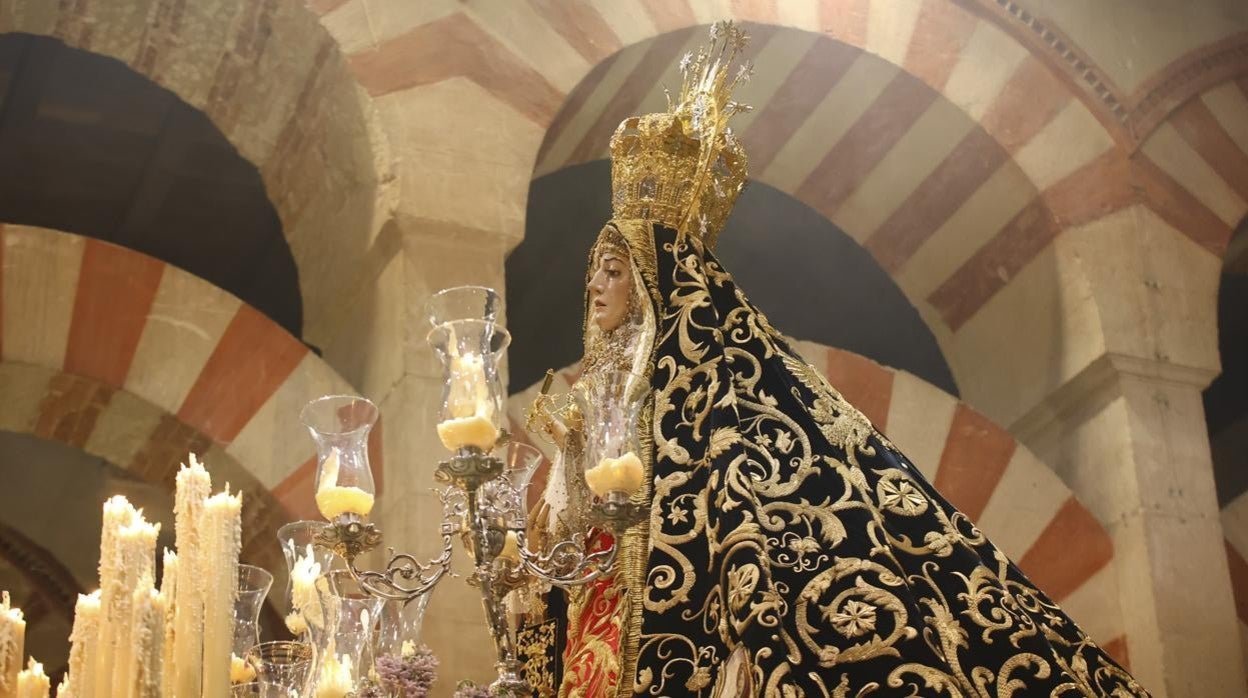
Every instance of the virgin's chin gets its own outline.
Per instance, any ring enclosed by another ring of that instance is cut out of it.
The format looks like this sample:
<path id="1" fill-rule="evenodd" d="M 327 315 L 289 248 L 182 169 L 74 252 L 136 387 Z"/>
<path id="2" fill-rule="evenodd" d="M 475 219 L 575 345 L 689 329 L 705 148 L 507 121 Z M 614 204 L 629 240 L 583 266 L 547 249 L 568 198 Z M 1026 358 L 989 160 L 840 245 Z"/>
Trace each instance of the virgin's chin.
<path id="1" fill-rule="evenodd" d="M 600 331 L 609 333 L 615 330 L 622 324 L 622 320 L 618 319 L 613 320 L 603 315 L 596 315 L 594 320 Z"/>

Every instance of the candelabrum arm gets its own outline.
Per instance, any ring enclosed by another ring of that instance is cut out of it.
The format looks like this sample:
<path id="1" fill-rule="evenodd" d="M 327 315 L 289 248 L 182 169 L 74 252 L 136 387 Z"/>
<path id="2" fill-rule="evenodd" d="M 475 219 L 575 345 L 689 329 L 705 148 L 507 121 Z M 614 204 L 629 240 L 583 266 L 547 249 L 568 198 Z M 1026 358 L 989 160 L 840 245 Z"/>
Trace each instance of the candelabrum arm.
<path id="1" fill-rule="evenodd" d="M 353 578 L 366 590 L 375 596 L 389 600 L 410 601 L 430 592 L 449 570 L 452 553 L 453 530 L 445 523 L 442 528 L 443 549 L 437 558 L 428 562 L 421 562 L 411 555 L 402 553 L 396 554 L 393 548 L 388 548 L 389 559 L 384 570 L 362 570 L 358 568 L 353 557 L 347 560 L 347 566 Z"/>
<path id="2" fill-rule="evenodd" d="M 547 582 L 562 587 L 582 586 L 612 572 L 615 566 L 619 539 L 627 529 L 644 521 L 649 507 L 643 503 L 630 501 L 629 494 L 622 491 L 612 491 L 591 505 L 589 516 L 591 525 L 600 530 L 610 532 L 616 541 L 603 550 L 589 551 L 590 530 L 585 531 L 554 544 L 548 551 L 534 553 L 527 549 L 527 531 L 516 531 L 521 565 L 526 572 Z"/>
<path id="3" fill-rule="evenodd" d="M 525 531 L 516 531 L 521 566 L 525 572 L 546 582 L 566 588 L 586 585 L 613 571 L 615 563 L 618 546 L 613 544 L 602 550 L 589 552 L 587 548 L 588 536 L 583 534 L 556 543 L 546 552 L 532 552 L 527 549 Z"/>
<path id="4" fill-rule="evenodd" d="M 441 527 L 442 549 L 438 557 L 423 563 L 413 555 L 395 552 L 394 548 L 387 548 L 389 559 L 382 570 L 361 569 L 357 562 L 358 557 L 376 548 L 381 543 L 382 533 L 374 524 L 364 522 L 358 517 L 347 515 L 334 521 L 317 537 L 317 543 L 332 550 L 343 559 L 350 574 L 367 592 L 380 598 L 409 602 L 430 591 L 450 569 L 455 527 L 450 521 L 444 521 Z M 442 493 L 444 511 L 452 505 L 448 500 L 449 493 Z"/>

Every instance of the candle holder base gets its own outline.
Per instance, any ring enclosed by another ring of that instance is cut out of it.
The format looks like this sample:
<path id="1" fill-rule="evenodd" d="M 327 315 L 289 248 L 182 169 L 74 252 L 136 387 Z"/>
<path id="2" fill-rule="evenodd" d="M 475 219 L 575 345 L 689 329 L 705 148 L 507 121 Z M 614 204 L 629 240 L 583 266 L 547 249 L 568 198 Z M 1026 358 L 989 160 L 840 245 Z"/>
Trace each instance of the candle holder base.
<path id="1" fill-rule="evenodd" d="M 496 559 L 473 574 L 465 576 L 465 580 L 468 585 L 480 589 L 483 585 L 483 581 L 488 582 L 492 593 L 496 593 L 503 596 L 525 585 L 528 578 L 522 566 L 517 562 Z"/>
<path id="2" fill-rule="evenodd" d="M 648 513 L 647 508 L 644 504 L 630 501 L 628 494 L 623 491 L 610 491 L 599 501 L 594 502 L 590 507 L 589 516 L 590 522 L 596 526 L 609 530 L 614 534 L 618 534 L 643 521 Z"/>
<path id="3" fill-rule="evenodd" d="M 317 534 L 314 540 L 315 544 L 328 549 L 344 559 L 349 561 L 378 547 L 382 540 L 382 533 L 374 524 L 364 521 L 356 515 L 347 514 L 339 517 Z"/>
<path id="4" fill-rule="evenodd" d="M 474 491 L 487 482 L 496 478 L 503 473 L 504 467 L 502 460 L 480 451 L 465 448 L 448 460 L 440 462 L 435 473 L 435 479 L 439 482 L 453 485 L 467 492 Z"/>
<path id="5" fill-rule="evenodd" d="M 505 660 L 497 663 L 496 667 L 499 678 L 490 684 L 489 689 L 491 697 L 506 698 L 528 698 L 533 695 L 533 690 L 522 676 L 523 664 L 516 660 Z"/>

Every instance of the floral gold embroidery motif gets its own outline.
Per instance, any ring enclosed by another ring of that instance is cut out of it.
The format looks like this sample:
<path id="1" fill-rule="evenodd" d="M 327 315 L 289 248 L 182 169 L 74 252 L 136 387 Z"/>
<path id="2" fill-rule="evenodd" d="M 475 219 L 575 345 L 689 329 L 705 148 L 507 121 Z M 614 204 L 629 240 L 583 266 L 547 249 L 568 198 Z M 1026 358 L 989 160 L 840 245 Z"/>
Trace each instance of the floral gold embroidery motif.
<path id="1" fill-rule="evenodd" d="M 520 629 L 517 638 L 518 655 L 524 664 L 524 677 L 538 698 L 552 698 L 557 694 L 558 686 L 548 660 L 554 654 L 563 650 L 556 646 L 556 621 L 552 619 L 539 624 Z"/>
<path id="2" fill-rule="evenodd" d="M 694 238 L 656 227 L 658 306 L 652 384 L 653 483 L 647 573 L 639 597 L 641 618 L 631 695 L 668 696 L 731 694 L 743 671 L 757 696 L 835 696 L 877 698 L 896 696 L 1147 695 L 1014 567 L 962 513 L 948 506 L 862 413 L 795 354 Z M 743 669 L 726 667 L 739 649 L 748 657 Z"/>

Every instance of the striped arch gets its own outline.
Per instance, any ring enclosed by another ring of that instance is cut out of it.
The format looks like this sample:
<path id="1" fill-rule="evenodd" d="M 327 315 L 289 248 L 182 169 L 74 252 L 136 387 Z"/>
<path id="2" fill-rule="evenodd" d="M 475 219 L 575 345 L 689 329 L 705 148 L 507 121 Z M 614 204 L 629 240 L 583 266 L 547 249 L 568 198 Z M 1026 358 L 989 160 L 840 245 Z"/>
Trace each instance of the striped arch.
<path id="1" fill-rule="evenodd" d="M 13 595 L 14 603 L 21 607 L 26 621 L 26 651 L 28 655 L 37 656 L 44 662 L 48 674 L 54 677 L 64 672 L 64 665 L 43 651 L 48 637 L 65 638 L 72 630 L 77 596 L 85 592 L 71 570 L 51 551 L 32 540 L 15 528 L 0 523 L 0 574 L 6 578 L 6 590 Z"/>
<path id="2" fill-rule="evenodd" d="M 272 569 L 284 568 L 276 545 L 276 528 L 290 519 L 316 516 L 312 500 L 315 448 L 297 419 L 303 403 L 322 394 L 353 391 L 349 385 L 299 341 L 239 299 L 186 272 L 136 252 L 98 240 L 45 229 L 0 225 L 0 395 L 0 428 L 67 443 L 102 458 L 146 480 L 171 486 L 179 463 L 192 451 L 202 454 L 217 483 L 244 489 L 244 554 Z M 380 426 L 376 431 L 374 459 L 380 461 Z"/>
<path id="3" fill-rule="evenodd" d="M 1055 77 L 1019 52 L 1015 74 L 1006 70 L 995 83 L 984 72 L 980 47 L 962 62 L 947 40 L 940 48 L 917 45 L 915 58 L 896 64 L 871 52 L 818 34 L 766 26 L 752 28 L 759 74 L 740 97 L 756 107 L 735 124 L 749 154 L 752 176 L 804 202 L 867 248 L 943 339 L 958 329 L 1058 233 L 1058 224 L 1040 190 L 1113 143 L 1102 131 L 1092 139 L 1071 137 L 1071 129 L 1097 134 L 1101 128 Z M 673 74 L 678 57 L 703 40 L 702 32 L 689 28 L 629 47 L 606 61 L 574 91 L 549 130 L 538 157 L 536 175 L 607 156 L 608 139 L 624 115 L 664 108 L 663 80 Z M 978 26 L 973 18 L 954 13 L 966 21 L 963 40 L 968 42 Z M 961 95 L 958 84 L 973 83 L 982 93 Z M 931 85 L 951 85 L 958 102 Z M 1083 146 L 1089 150 L 1082 157 L 1060 151 Z M 1043 157 L 1025 158 L 1028 147 L 1044 151 Z M 1047 133 L 1049 127 L 1066 129 L 1062 139 Z M 977 30 L 990 34 L 996 30 L 985 23 Z M 936 51 L 943 60 L 938 66 L 929 52 Z"/>
<path id="4" fill-rule="evenodd" d="M 49 614 L 58 617 L 58 623 L 68 629 L 72 627 L 77 596 L 84 592 L 70 570 L 50 552 L 14 528 L 0 523 L 0 561 L 12 567 L 25 582 L 30 596 L 23 609 L 28 626 L 33 626 Z"/>
<path id="5" fill-rule="evenodd" d="M 189 3 L 178 0 L 142 0 L 120 7 L 113 3 L 75 2 L 49 3 L 42 0 L 11 0 L 0 4 L 0 32 L 22 32 L 55 37 L 72 47 L 115 58 L 203 112 L 248 161 L 257 167 L 283 228 L 298 267 L 305 313 L 304 336 L 316 345 L 325 345 L 335 320 L 328 306 L 350 285 L 371 240 L 388 212 L 382 184 L 390 178 L 390 157 L 369 99 L 351 74 L 337 44 L 300 0 L 211 0 Z"/>
<path id="6" fill-rule="evenodd" d="M 1152 131 L 1142 146 L 1143 152 L 1169 181 L 1169 191 L 1154 198 L 1170 205 L 1158 207 L 1159 213 L 1177 228 L 1200 230 L 1208 250 L 1222 257 L 1237 226 L 1248 212 L 1248 50 L 1244 50 L 1245 60 L 1238 77 L 1214 85 L 1185 101 Z"/>
<path id="7" fill-rule="evenodd" d="M 619 0 L 528 0 L 480 9 L 447 2 L 384 18 L 364 37 L 354 30 L 365 0 L 319 0 L 310 4 L 341 44 L 360 83 L 375 97 L 428 90 L 445 81 L 464 80 L 511 109 L 512 114 L 488 113 L 509 152 L 484 158 L 498 165 L 535 152 L 538 174 L 601 154 L 602 135 L 626 116 L 654 104 L 679 52 L 698 34 L 693 28 L 726 18 L 756 24 L 761 42 L 757 93 L 747 96 L 760 110 L 743 122 L 756 121 L 755 173 L 793 194 L 814 172 L 811 160 L 828 155 L 834 143 L 827 142 L 786 170 L 783 145 L 801 152 L 821 120 L 843 150 L 868 149 L 854 166 L 878 169 L 906 135 L 915 142 L 937 104 L 961 111 L 976 128 L 956 125 L 923 154 L 922 182 L 903 183 L 932 210 L 914 218 L 934 217 L 952 230 L 971 224 L 968 241 L 943 254 L 940 284 L 906 289 L 923 297 L 945 289 L 933 302 L 952 326 L 1008 278 L 1059 230 L 1124 207 L 1104 190 L 1123 191 L 1132 177 L 1151 179 L 1145 200 L 1161 208 L 1173 203 L 1177 181 L 1157 174 L 1153 154 L 1140 157 L 1133 173 L 1126 162 L 1178 104 L 1218 83 L 1248 71 L 1248 31 L 1182 54 L 1130 93 L 1117 85 L 1087 53 L 1026 0 Z M 895 266 L 934 230 L 916 231 L 885 256 Z M 450 135 L 435 127 L 414 144 L 422 150 L 444 152 L 432 141 Z M 872 226 L 841 225 L 856 236 L 871 237 L 880 232 Z M 958 308 L 947 307 L 969 284 L 970 297 Z M 997 227 L 974 228 L 981 210 Z M 1184 224 L 1184 235 L 1219 237 Z M 875 247 L 891 248 L 887 227 Z M 993 206 L 1004 189 L 1016 194 Z M 1108 175 L 1116 182 L 1087 188 Z M 887 123 L 869 128 L 883 114 Z M 471 99 L 480 111 L 486 101 Z"/>
<path id="8" fill-rule="evenodd" d="M 829 381 L 891 438 L 948 499 L 968 516 L 1048 594 L 1064 607 L 1089 634 L 1125 665 L 1129 660 L 1118 593 L 1112 541 L 1102 526 L 1051 469 L 1002 428 L 944 391 L 909 373 L 885 367 L 860 355 L 814 343 L 797 341 L 793 347 L 828 377 Z M 509 416 L 514 432 L 523 435 L 524 413 L 540 389 L 540 382 L 509 399 Z M 557 372 L 553 391 L 567 391 L 580 373 L 578 364 Z"/>
<path id="9" fill-rule="evenodd" d="M 951 8 L 946 28 L 962 39 L 912 36 L 900 64 L 888 61 L 880 54 L 821 35 L 763 25 L 753 29 L 760 75 L 742 97 L 757 109 L 739 118 L 737 129 L 751 157 L 752 176 L 809 204 L 869 250 L 946 342 L 1065 229 L 1081 226 L 1138 203 L 1147 206 L 1214 256 L 1222 254 L 1234 223 L 1248 209 L 1233 187 L 1248 187 L 1248 176 L 1239 177 L 1243 152 L 1213 116 L 1183 119 L 1183 137 L 1163 123 L 1136 152 L 1119 146 L 1075 93 L 1039 59 L 1017 47 L 996 57 L 1011 70 L 986 74 L 973 38 L 993 25 Z M 537 159 L 536 176 L 606 156 L 609 137 L 624 115 L 664 108 L 663 78 L 674 73 L 677 58 L 702 41 L 701 32 L 685 29 L 628 47 L 604 60 L 579 84 L 549 128 Z M 1241 106 L 1227 92 L 1241 92 L 1233 83 L 1217 92 L 1225 124 Z M 1183 138 L 1209 153 L 1212 163 L 1202 164 L 1197 153 L 1184 151 Z M 972 76 L 978 92 L 973 101 L 956 87 Z M 1240 179 L 1232 187 L 1218 178 L 1217 172 Z M 932 14 L 944 4 L 929 1 L 923 8 Z"/>
<path id="10" fill-rule="evenodd" d="M 364 88 L 398 117 L 406 110 L 419 110 L 420 120 L 402 126 L 406 149 L 421 153 L 398 167 L 412 215 L 445 228 L 496 236 L 513 243 L 522 235 L 530 172 L 544 173 L 568 163 L 601 157 L 605 137 L 624 116 L 661 103 L 661 85 L 682 49 L 711 21 L 728 18 L 754 23 L 760 73 L 743 98 L 758 108 L 738 126 L 752 151 L 755 175 L 821 210 L 877 257 L 933 329 L 966 399 L 1005 425 L 1016 422 L 1056 387 L 1071 380 L 1118 339 L 1112 322 L 1099 317 L 1103 300 L 1079 247 L 1086 238 L 1166 221 L 1179 242 L 1214 260 L 1227 243 L 1224 225 L 1208 226 L 1186 179 L 1154 160 L 1166 158 L 1140 144 L 1177 97 L 1235 66 L 1229 44 L 1215 60 L 1189 56 L 1164 69 L 1138 98 L 1123 95 L 1062 33 L 1026 10 L 1027 0 L 641 0 L 521 1 L 480 5 L 431 1 L 419 10 L 386 12 L 366 36 L 356 30 L 366 0 L 324 0 L 315 4 Z M 1041 319 L 1011 351 L 1001 351 L 1001 328 L 1022 315 Z M 444 167 L 446 178 L 426 177 L 431 162 Z M 1070 338 L 1075 347 L 1040 341 L 1055 336 Z M 1213 268 L 1193 258 L 1194 274 Z M 1071 230 L 1089 233 L 1069 244 Z"/>
<path id="11" fill-rule="evenodd" d="M 1244 493 L 1221 509 L 1221 521 L 1224 533 L 1229 568 L 1241 635 L 1245 649 L 1245 665 L 1248 665 L 1248 493 Z"/>
<path id="12" fill-rule="evenodd" d="M 1113 139 L 1063 79 L 989 17 L 948 0 L 711 3 L 626 0 L 608 3 L 519 2 L 487 12 L 431 10 L 411 24 L 382 28 L 374 46 L 352 51 L 350 61 L 362 84 L 375 96 L 422 89 L 455 78 L 466 79 L 516 111 L 510 150 L 536 152 L 536 174 L 604 156 L 608 135 L 624 117 L 662 105 L 662 86 L 684 49 L 703 40 L 702 25 L 721 18 L 753 22 L 759 74 L 742 97 L 757 108 L 736 126 L 745 139 L 755 176 L 821 211 L 875 254 L 944 340 L 998 292 L 1060 229 L 1045 191 L 1113 146 Z M 324 20 L 331 30 L 358 2 L 331 2 Z"/>

